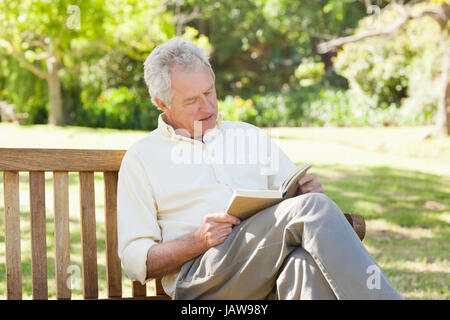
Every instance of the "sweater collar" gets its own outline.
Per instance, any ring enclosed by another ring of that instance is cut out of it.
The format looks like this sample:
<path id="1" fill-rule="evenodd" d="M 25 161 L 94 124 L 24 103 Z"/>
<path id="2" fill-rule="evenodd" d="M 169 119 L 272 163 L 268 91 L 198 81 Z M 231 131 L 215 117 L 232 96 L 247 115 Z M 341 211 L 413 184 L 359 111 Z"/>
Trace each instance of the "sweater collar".
<path id="1" fill-rule="evenodd" d="M 165 113 L 161 113 L 158 118 L 158 131 L 164 136 L 177 140 L 181 140 L 193 143 L 197 142 L 202 143 L 201 141 L 188 137 L 178 134 L 172 126 L 168 124 L 167 117 Z M 215 127 L 211 129 L 206 131 L 206 132 L 203 136 L 203 141 L 206 143 L 210 141 L 215 137 L 221 132 L 222 126 L 223 115 L 219 111 L 216 121 Z"/>

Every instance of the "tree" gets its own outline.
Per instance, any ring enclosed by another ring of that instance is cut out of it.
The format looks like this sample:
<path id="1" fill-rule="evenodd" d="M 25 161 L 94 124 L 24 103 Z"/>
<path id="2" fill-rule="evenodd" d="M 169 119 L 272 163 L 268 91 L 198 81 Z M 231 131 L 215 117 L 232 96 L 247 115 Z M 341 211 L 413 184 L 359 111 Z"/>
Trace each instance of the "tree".
<path id="1" fill-rule="evenodd" d="M 163 41 L 167 40 L 167 36 L 173 34 L 173 27 L 169 22 L 171 18 L 170 14 L 165 13 L 157 0 L 146 1 L 130 0 L 25 0 L 18 1 L 0 0 L 0 55 L 7 55 L 12 57 L 39 78 L 44 79 L 48 85 L 50 111 L 48 123 L 56 125 L 63 125 L 64 121 L 61 78 L 65 73 L 82 71 L 85 65 L 98 60 L 112 50 L 120 50 L 130 57 L 141 59 L 153 49 L 155 45 Z"/>
<path id="2" fill-rule="evenodd" d="M 211 61 L 217 73 L 216 84 L 221 98 L 231 94 L 245 96 L 266 92 L 279 91 L 299 83 L 293 72 L 301 64 L 312 60 L 316 62 L 322 60 L 326 68 L 331 64 L 329 55 L 318 56 L 315 46 L 319 41 L 329 40 L 333 37 L 343 35 L 345 30 L 356 26 L 359 18 L 364 16 L 365 12 L 364 4 L 355 0 L 306 0 L 302 1 L 280 0 L 169 0 L 168 7 L 176 19 L 177 29 L 183 23 L 194 27 L 209 38 L 213 49 Z M 199 11 L 204 15 L 197 19 Z"/>
<path id="3" fill-rule="evenodd" d="M 449 32 L 450 0 L 433 0 L 431 1 L 412 1 L 406 4 L 394 2 L 379 10 L 378 14 L 388 10 L 397 10 L 399 14 L 398 19 L 388 26 L 384 28 L 368 30 L 349 36 L 337 38 L 330 41 L 320 43 L 317 47 L 318 51 L 323 54 L 333 51 L 342 46 L 348 43 L 352 43 L 373 37 L 391 36 L 411 20 L 421 18 L 425 16 L 430 16 L 437 22 L 440 27 L 441 35 L 440 35 L 442 51 L 441 83 L 435 127 L 431 134 L 436 135 L 450 135 L 450 53 Z"/>
<path id="4" fill-rule="evenodd" d="M 101 39 L 104 34 L 104 0 L 73 1 L 65 0 L 41 1 L 25 0 L 19 2 L 4 0 L 0 0 L 0 54 L 9 55 L 39 78 L 46 80 L 48 86 L 50 110 L 49 117 L 49 124 L 62 125 L 64 121 L 63 113 L 60 72 L 73 67 L 73 59 L 78 55 L 83 54 L 87 57 L 96 51 L 92 42 Z"/>

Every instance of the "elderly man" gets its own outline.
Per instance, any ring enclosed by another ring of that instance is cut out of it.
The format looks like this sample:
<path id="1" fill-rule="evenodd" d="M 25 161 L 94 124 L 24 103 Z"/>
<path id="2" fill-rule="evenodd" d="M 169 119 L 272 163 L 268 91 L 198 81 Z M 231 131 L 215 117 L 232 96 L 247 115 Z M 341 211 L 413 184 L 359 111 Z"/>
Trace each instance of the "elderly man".
<path id="1" fill-rule="evenodd" d="M 125 154 L 119 173 L 118 190 L 118 221 L 119 255 L 127 275 L 132 279 L 143 283 L 152 278 L 162 277 L 164 291 L 174 299 L 400 299 L 383 272 L 366 250 L 336 204 L 324 194 L 321 185 L 314 174 L 308 174 L 299 182 L 298 195 L 265 209 L 242 222 L 225 211 L 235 189 L 277 189 L 289 173 L 296 167 L 265 132 L 252 125 L 240 122 L 222 121 L 216 97 L 214 72 L 201 49 L 186 40 L 175 38 L 155 48 L 144 63 L 144 74 L 153 103 L 163 111 L 158 120 L 158 128 L 133 145 Z"/>

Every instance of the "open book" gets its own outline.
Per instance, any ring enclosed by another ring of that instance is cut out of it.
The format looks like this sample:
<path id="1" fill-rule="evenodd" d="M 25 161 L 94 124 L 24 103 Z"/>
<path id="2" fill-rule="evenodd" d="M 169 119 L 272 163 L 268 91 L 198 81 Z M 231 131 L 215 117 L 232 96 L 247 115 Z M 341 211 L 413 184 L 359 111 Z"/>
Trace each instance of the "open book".
<path id="1" fill-rule="evenodd" d="M 278 190 L 235 190 L 232 198 L 226 210 L 227 213 L 242 219 L 246 219 L 255 213 L 296 195 L 298 187 L 298 182 L 306 173 L 311 166 L 311 164 L 306 164 L 301 167 L 295 169 L 288 175 Z"/>

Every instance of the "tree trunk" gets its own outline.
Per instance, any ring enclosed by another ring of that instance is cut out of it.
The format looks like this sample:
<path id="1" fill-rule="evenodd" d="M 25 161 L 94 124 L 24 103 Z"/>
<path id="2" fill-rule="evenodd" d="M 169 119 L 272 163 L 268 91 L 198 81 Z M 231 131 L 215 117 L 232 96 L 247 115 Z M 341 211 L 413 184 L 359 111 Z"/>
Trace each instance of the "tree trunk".
<path id="1" fill-rule="evenodd" d="M 450 4 L 445 3 L 439 8 L 443 10 L 437 15 L 431 15 L 440 26 L 441 31 L 440 38 L 440 43 L 443 55 L 441 63 L 442 62 L 439 93 L 435 127 L 431 134 L 437 136 L 445 136 L 450 135 L 450 48 L 448 24 L 448 19 L 450 16 Z"/>
<path id="2" fill-rule="evenodd" d="M 48 77 L 49 99 L 50 105 L 49 124 L 56 125 L 64 125 L 64 121 L 62 104 L 62 100 L 61 85 L 58 74 L 58 63 L 56 58 L 52 57 L 47 60 L 47 68 L 49 79 Z"/>
<path id="3" fill-rule="evenodd" d="M 436 120 L 435 135 L 450 135 L 450 82 L 449 84 L 450 77 L 450 46 L 448 42 L 447 30 L 442 30 L 441 42 L 443 49 L 442 67 L 441 78 L 441 86 L 438 101 Z"/>

